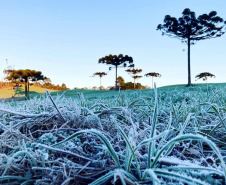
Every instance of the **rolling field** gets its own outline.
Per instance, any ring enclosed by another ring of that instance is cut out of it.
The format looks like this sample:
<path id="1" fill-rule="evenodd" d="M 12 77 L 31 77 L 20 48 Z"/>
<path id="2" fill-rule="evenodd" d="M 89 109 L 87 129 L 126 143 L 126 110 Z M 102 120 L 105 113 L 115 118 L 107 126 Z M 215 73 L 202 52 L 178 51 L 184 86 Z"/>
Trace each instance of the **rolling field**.
<path id="1" fill-rule="evenodd" d="M 12 93 L 15 97 L 24 97 L 25 91 L 24 93 L 25 89 L 24 91 L 24 86 L 22 87 L 18 87 L 14 89 L 14 90 L 13 92 L 11 88 L 8 88 L 0 90 L 0 99 L 6 98 L 10 98 L 12 97 Z M 31 97 L 31 98 L 39 95 L 40 94 L 45 93 L 45 89 L 43 88 L 30 86 L 30 93 L 29 93 Z M 48 91 L 54 92 L 57 90 L 50 90 Z"/>
<path id="2" fill-rule="evenodd" d="M 180 86 L 172 86 L 155 89 L 117 92 L 113 91 L 71 90 L 64 92 L 52 92 L 50 96 L 44 95 L 40 98 L 36 97 L 28 101 L 9 103 L 0 103 L 0 184 L 90 184 L 94 185 L 105 184 L 157 184 L 225 184 L 226 170 L 226 121 L 226 84 L 205 84 L 187 88 Z"/>

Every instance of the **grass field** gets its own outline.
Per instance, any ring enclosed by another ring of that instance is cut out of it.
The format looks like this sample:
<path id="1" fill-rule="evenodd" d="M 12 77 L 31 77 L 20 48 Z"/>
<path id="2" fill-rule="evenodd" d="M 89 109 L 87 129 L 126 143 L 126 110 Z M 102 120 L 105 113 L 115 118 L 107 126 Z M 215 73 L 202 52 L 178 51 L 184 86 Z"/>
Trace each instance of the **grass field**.
<path id="1" fill-rule="evenodd" d="M 64 92 L 52 92 L 50 97 L 34 98 L 28 101 L 9 103 L 0 103 L 0 184 L 79 184 L 83 185 L 88 184 L 94 185 L 107 184 L 128 184 L 132 185 L 141 184 L 182 184 L 186 185 L 203 184 L 225 184 L 226 170 L 226 97 L 226 84 L 205 84 L 186 88 L 182 86 L 173 86 L 154 89 L 117 92 L 112 91 L 71 90 Z"/>
<path id="2" fill-rule="evenodd" d="M 51 94 L 53 96 L 62 95 L 62 94 L 67 98 L 78 98 L 78 93 L 82 93 L 86 98 L 94 99 L 99 97 L 102 96 L 106 96 L 111 97 L 118 93 L 119 92 L 117 92 L 110 90 L 83 90 L 77 89 L 75 90 L 60 91 L 52 90 L 48 90 Z M 30 98 L 45 96 L 46 91 L 47 90 L 43 88 L 30 86 L 30 93 L 29 91 Z M 10 88 L 6 89 L 0 90 L 0 99 L 7 98 L 11 98 L 12 96 L 12 90 L 13 89 Z M 182 85 L 178 85 L 164 86 L 157 89 L 161 90 L 176 89 L 178 90 L 183 89 L 186 85 L 184 84 L 180 84 Z M 15 97 L 24 97 L 24 87 L 19 87 L 14 89 L 14 93 L 13 93 Z M 218 87 L 222 87 L 226 85 L 226 83 L 219 83 L 217 84 L 208 84 L 210 86 Z M 205 87 L 208 85 L 206 84 L 195 84 L 195 86 L 190 88 L 201 87 Z M 126 91 L 120 91 L 129 93 L 135 91 L 133 90 L 128 90 Z M 146 90 L 134 90 L 137 91 L 148 91 Z"/>
<path id="3" fill-rule="evenodd" d="M 22 87 L 18 87 L 14 89 L 14 90 L 13 92 L 11 88 L 9 88 L 1 90 L 0 91 L 0 99 L 6 98 L 10 98 L 12 97 L 12 93 L 15 97 L 23 97 L 25 93 L 24 86 Z M 45 89 L 43 88 L 30 86 L 30 93 L 29 93 L 31 97 L 34 97 L 40 94 L 41 93 L 45 93 Z M 55 92 L 55 90 L 48 90 L 51 91 Z"/>

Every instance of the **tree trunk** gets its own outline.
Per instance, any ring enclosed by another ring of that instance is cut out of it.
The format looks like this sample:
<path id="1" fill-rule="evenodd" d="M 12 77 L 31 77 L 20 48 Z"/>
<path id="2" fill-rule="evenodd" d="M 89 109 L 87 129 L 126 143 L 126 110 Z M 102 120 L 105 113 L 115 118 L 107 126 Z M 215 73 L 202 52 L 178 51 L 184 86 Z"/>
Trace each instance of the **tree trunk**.
<path id="1" fill-rule="evenodd" d="M 13 82 L 12 85 L 12 99 L 14 96 L 14 91 Z"/>
<path id="2" fill-rule="evenodd" d="M 28 100 L 29 98 L 29 77 L 26 77 L 25 80 L 25 95 Z"/>
<path id="3" fill-rule="evenodd" d="M 152 90 L 153 88 L 153 75 L 152 77 Z"/>
<path id="4" fill-rule="evenodd" d="M 101 76 L 100 78 L 100 90 L 101 88 Z"/>
<path id="5" fill-rule="evenodd" d="M 115 84 L 116 88 L 115 90 L 117 91 L 118 90 L 117 83 L 117 64 L 116 66 L 116 83 L 115 81 L 116 85 Z"/>
<path id="6" fill-rule="evenodd" d="M 27 78 L 25 78 L 25 96 L 27 99 Z"/>
<path id="7" fill-rule="evenodd" d="M 27 77 L 27 86 L 28 84 L 27 93 L 27 99 L 29 99 L 29 77 Z"/>
<path id="8" fill-rule="evenodd" d="M 135 90 L 135 79 L 134 77 L 133 87 Z"/>
<path id="9" fill-rule="evenodd" d="M 188 44 L 187 42 L 188 46 L 188 82 L 187 86 L 191 86 L 191 76 L 190 63 L 190 36 L 188 36 Z"/>

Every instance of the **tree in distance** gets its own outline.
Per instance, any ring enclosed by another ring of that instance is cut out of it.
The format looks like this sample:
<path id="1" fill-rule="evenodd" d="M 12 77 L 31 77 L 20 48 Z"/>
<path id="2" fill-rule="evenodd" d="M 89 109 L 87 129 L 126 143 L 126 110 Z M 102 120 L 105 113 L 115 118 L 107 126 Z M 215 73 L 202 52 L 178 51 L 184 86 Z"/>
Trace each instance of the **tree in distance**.
<path id="1" fill-rule="evenodd" d="M 44 80 L 46 77 L 43 76 L 41 71 L 37 71 L 28 69 L 24 70 L 20 69 L 21 70 L 11 70 L 7 72 L 7 69 L 6 71 L 8 75 L 7 75 L 6 79 L 10 81 L 19 81 L 21 80 L 25 82 L 25 95 L 28 100 L 29 98 L 29 83 L 30 79 L 33 80 L 39 81 L 40 80 Z"/>
<path id="2" fill-rule="evenodd" d="M 220 37 L 226 32 L 222 29 L 225 27 L 226 23 L 221 17 L 217 16 L 217 12 L 212 10 L 209 14 L 205 14 L 201 15 L 197 18 L 196 17 L 195 12 L 190 11 L 190 9 L 186 8 L 182 13 L 182 17 L 181 17 L 177 19 L 174 17 L 169 16 L 171 15 L 166 15 L 164 19 L 164 24 L 159 24 L 156 29 L 162 31 L 162 35 L 166 35 L 173 38 L 177 38 L 186 43 L 188 48 L 188 82 L 187 86 L 191 86 L 191 79 L 190 58 L 190 45 L 195 43 L 197 41 L 213 38 Z"/>
<path id="3" fill-rule="evenodd" d="M 121 87 L 123 83 L 124 85 L 125 81 L 120 75 L 117 79 L 117 80 L 120 85 Z"/>
<path id="4" fill-rule="evenodd" d="M 124 90 L 130 90 L 134 89 L 134 83 L 130 82 L 125 82 L 125 81 L 120 75 L 118 78 L 118 83 L 120 84 L 121 88 L 119 89 Z M 138 89 L 146 89 L 146 86 L 142 86 L 142 84 L 138 83 L 137 82 L 135 88 Z"/>
<path id="5" fill-rule="evenodd" d="M 109 65 L 113 65 L 116 69 L 116 79 L 115 84 L 116 90 L 118 90 L 117 83 L 117 72 L 118 66 L 119 68 L 122 64 L 123 65 L 122 67 L 134 67 L 133 60 L 133 58 L 127 55 L 124 56 L 123 54 L 119 54 L 118 56 L 116 55 L 111 55 L 110 53 L 110 55 L 100 58 L 98 62 L 100 65 L 100 63 Z M 109 70 L 111 70 L 111 67 L 109 67 Z M 127 65 L 128 62 L 128 66 Z"/>
<path id="6" fill-rule="evenodd" d="M 100 78 L 100 90 L 102 86 L 101 83 L 101 78 L 106 75 L 108 74 L 104 72 L 97 72 L 92 75 L 94 76 L 99 76 Z"/>
<path id="7" fill-rule="evenodd" d="M 210 77 L 212 78 L 213 76 L 215 79 L 216 76 L 215 75 L 208 72 L 204 72 L 202 73 L 201 73 L 195 76 L 197 77 L 194 78 L 197 78 L 196 81 L 200 79 L 203 79 L 204 82 L 205 80 L 207 84 L 207 78 Z"/>
<path id="8" fill-rule="evenodd" d="M 128 70 L 124 70 L 127 72 L 131 74 L 132 74 L 132 78 L 134 79 L 134 90 L 135 88 L 135 80 L 142 77 L 142 76 L 135 75 L 142 72 L 142 69 L 126 69 Z"/>
<path id="9" fill-rule="evenodd" d="M 152 89 L 153 87 L 153 77 L 161 77 L 161 74 L 155 72 L 151 72 L 146 74 L 143 76 L 150 77 L 151 75 L 152 79 Z"/>

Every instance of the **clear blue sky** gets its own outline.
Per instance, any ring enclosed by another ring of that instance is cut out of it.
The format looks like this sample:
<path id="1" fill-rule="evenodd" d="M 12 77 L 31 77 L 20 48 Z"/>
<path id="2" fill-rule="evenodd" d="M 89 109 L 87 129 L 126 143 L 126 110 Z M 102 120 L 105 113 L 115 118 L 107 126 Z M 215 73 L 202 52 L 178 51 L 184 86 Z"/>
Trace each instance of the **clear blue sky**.
<path id="1" fill-rule="evenodd" d="M 106 55 L 113 54 L 126 54 L 133 57 L 134 61 L 135 67 L 143 69 L 142 75 L 149 72 L 159 72 L 163 76 L 155 80 L 158 86 L 187 83 L 187 52 L 186 45 L 182 44 L 180 40 L 162 36 L 160 31 L 156 31 L 157 24 L 163 23 L 164 16 L 168 14 L 176 17 L 180 17 L 182 12 L 186 7 L 196 12 L 196 16 L 215 10 L 225 21 L 226 17 L 226 0 L 220 0 L 131 0 L 60 0 L 0 0 L 0 76 L 2 80 L 2 72 L 6 66 L 6 59 L 8 59 L 8 64 L 13 65 L 15 69 L 33 69 L 42 71 L 44 75 L 50 78 L 54 84 L 60 84 L 65 83 L 69 88 L 80 87 L 88 87 L 99 86 L 99 77 L 89 77 L 95 72 L 107 72 L 109 66 L 102 64 L 98 64 L 98 59 Z M 212 82 L 226 82 L 226 34 L 219 38 L 206 40 L 198 42 L 191 49 L 191 68 L 192 82 L 195 83 L 195 75 L 201 72 L 210 72 L 216 75 L 216 77 L 207 81 Z M 115 81 L 115 71 L 110 71 L 107 76 L 102 79 L 103 86 L 113 86 Z M 126 73 L 124 68 L 120 68 L 118 72 L 126 81 L 132 81 L 130 75 Z M 145 85 L 151 85 L 151 78 L 143 77 L 137 81 Z"/>

